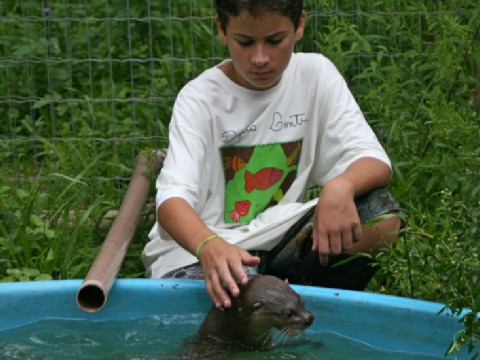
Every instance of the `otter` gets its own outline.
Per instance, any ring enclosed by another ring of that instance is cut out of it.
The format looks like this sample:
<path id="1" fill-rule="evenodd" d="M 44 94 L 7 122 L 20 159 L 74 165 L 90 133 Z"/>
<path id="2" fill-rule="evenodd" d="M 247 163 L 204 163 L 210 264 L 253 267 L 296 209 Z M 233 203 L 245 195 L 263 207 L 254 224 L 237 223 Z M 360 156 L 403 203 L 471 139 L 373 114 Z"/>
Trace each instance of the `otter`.
<path id="1" fill-rule="evenodd" d="M 199 338 L 208 341 L 214 340 L 223 344 L 246 350 L 267 350 L 274 347 L 272 329 L 275 328 L 281 331 L 285 336 L 296 336 L 311 325 L 314 320 L 313 314 L 305 308 L 303 299 L 284 281 L 276 277 L 268 275 L 258 275 L 251 278 L 246 285 L 240 285 L 240 295 L 236 297 L 231 297 L 233 305 L 229 308 L 217 308 L 213 305 L 200 327 L 198 333 Z"/>

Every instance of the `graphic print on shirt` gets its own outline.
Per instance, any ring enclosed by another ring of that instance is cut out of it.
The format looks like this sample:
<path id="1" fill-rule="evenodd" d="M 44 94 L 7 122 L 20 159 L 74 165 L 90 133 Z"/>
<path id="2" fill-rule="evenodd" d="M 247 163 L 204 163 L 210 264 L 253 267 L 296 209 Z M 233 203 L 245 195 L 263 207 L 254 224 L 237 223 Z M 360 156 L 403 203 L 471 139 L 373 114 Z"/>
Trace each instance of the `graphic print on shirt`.
<path id="1" fill-rule="evenodd" d="M 293 142 L 265 144 L 247 147 L 243 146 L 231 146 L 220 148 L 224 168 L 225 182 L 225 208 L 224 219 L 225 223 L 246 223 L 268 207 L 276 204 L 281 200 L 296 178 L 303 140 L 298 140 Z"/>

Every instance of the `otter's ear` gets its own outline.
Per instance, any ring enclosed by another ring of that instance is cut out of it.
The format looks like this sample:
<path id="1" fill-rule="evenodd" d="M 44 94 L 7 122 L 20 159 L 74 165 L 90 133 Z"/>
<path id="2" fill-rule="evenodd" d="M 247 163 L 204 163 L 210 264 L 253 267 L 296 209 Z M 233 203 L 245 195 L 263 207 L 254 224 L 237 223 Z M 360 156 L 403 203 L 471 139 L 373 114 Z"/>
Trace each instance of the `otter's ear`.
<path id="1" fill-rule="evenodd" d="M 286 284 L 289 284 L 288 278 L 286 278 L 285 281 Z"/>
<path id="2" fill-rule="evenodd" d="M 260 310 L 263 306 L 264 305 L 260 302 L 257 302 L 252 305 L 252 309 L 254 312 Z"/>

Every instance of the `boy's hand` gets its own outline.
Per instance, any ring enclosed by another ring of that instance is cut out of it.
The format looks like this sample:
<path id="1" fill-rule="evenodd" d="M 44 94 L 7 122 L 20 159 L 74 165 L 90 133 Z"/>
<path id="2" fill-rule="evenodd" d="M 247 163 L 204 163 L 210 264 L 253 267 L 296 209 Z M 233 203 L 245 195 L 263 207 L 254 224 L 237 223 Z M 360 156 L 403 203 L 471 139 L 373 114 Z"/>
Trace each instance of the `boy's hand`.
<path id="1" fill-rule="evenodd" d="M 216 307 L 231 307 L 231 300 L 224 286 L 225 285 L 234 297 L 238 296 L 240 291 L 236 283 L 245 284 L 248 282 L 248 277 L 243 267 L 244 265 L 249 266 L 259 265 L 260 257 L 250 255 L 247 251 L 230 244 L 222 239 L 218 238 L 208 242 L 202 249 L 199 255 L 200 262 L 204 271 L 205 281 L 207 292 L 214 303 Z"/>
<path id="2" fill-rule="evenodd" d="M 354 193 L 349 183 L 339 178 L 326 184 L 320 194 L 318 202 L 316 206 L 313 222 L 313 240 L 312 251 L 319 251 L 320 263 L 327 266 L 329 255 L 337 255 L 347 250 L 356 242 L 361 240 L 362 234 L 362 228 L 354 200 Z"/>

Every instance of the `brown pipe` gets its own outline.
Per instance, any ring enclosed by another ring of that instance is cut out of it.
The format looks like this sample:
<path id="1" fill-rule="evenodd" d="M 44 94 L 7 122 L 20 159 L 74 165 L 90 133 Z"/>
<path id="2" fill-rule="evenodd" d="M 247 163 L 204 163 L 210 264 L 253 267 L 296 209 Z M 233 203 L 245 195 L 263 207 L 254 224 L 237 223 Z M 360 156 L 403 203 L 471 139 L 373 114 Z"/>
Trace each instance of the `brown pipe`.
<path id="1" fill-rule="evenodd" d="M 163 162 L 166 153 L 164 149 L 152 152 L 151 159 L 139 154 L 135 160 L 136 165 L 126 193 L 123 199 L 120 209 L 95 260 L 85 278 L 77 294 L 76 300 L 79 307 L 86 312 L 96 312 L 103 308 L 107 300 L 108 294 L 122 264 L 131 240 L 133 236 L 150 189 L 150 180 L 158 171 Z"/>

